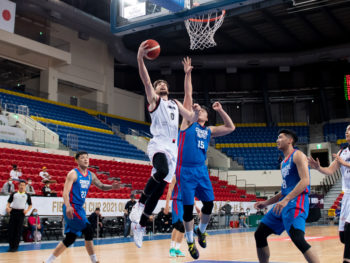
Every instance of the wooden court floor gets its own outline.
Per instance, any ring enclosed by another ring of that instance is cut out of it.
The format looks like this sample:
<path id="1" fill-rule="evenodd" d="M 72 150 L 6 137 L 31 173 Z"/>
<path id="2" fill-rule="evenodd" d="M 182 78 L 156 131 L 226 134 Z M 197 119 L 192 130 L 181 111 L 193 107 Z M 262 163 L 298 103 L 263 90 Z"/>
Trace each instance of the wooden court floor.
<path id="1" fill-rule="evenodd" d="M 121 243 L 95 246 L 96 253 L 101 263 L 118 262 L 143 263 L 165 262 L 168 263 L 193 262 L 186 250 L 186 245 L 183 240 L 182 249 L 186 253 L 187 257 L 171 259 L 168 255 L 170 239 L 164 240 L 158 240 L 146 241 L 141 249 L 136 248 L 133 243 Z M 207 263 L 220 261 L 245 262 L 257 262 L 253 232 L 244 232 L 242 233 L 222 234 L 212 235 L 208 236 L 208 246 L 205 250 L 200 248 L 200 259 Z M 337 226 L 312 226 L 306 228 L 306 237 L 319 256 L 321 261 L 325 263 L 342 262 L 343 245 L 339 242 Z M 270 236 L 269 243 L 271 254 L 271 262 L 306 262 L 303 257 L 284 233 L 280 236 Z M 12 263 L 13 262 L 43 262 L 52 251 L 52 249 L 41 249 L 43 250 L 22 251 L 14 253 L 0 253 L 0 262 Z M 54 262 L 61 263 L 71 263 L 90 262 L 84 247 L 74 247 L 69 249 L 59 258 Z"/>

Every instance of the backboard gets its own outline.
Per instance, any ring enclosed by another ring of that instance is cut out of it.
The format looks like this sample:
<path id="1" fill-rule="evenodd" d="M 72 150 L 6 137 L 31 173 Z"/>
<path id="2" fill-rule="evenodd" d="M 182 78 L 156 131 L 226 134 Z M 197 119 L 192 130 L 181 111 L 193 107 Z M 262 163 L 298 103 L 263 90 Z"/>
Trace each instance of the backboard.
<path id="1" fill-rule="evenodd" d="M 189 18 L 195 14 L 206 13 L 215 10 L 222 10 L 228 8 L 233 8 L 240 5 L 244 2 L 250 2 L 255 0 L 111 0 L 111 32 L 116 35 L 121 36 L 156 27 L 183 21 Z M 193 5 L 198 2 L 199 6 Z"/>

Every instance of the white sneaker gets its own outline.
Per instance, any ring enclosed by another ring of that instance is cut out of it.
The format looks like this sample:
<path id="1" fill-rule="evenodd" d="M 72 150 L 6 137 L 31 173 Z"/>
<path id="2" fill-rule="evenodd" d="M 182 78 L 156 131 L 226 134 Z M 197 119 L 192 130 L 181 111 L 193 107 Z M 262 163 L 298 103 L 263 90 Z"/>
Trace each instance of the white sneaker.
<path id="1" fill-rule="evenodd" d="M 133 222 L 138 224 L 139 222 L 144 209 L 144 204 L 142 204 L 138 202 L 133 206 L 133 207 L 130 213 L 129 217 L 132 223 Z"/>
<path id="2" fill-rule="evenodd" d="M 142 247 L 143 237 L 145 233 L 146 227 L 142 227 L 140 224 L 132 222 L 131 225 L 132 230 L 133 228 L 133 233 L 134 233 L 133 237 L 135 244 L 138 248 L 140 248 Z"/>

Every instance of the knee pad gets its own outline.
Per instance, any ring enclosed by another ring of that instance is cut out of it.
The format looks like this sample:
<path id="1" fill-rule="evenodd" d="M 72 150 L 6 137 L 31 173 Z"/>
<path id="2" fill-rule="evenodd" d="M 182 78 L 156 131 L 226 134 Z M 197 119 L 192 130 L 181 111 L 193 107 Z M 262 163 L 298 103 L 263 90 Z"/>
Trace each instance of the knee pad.
<path id="1" fill-rule="evenodd" d="M 260 223 L 257 229 L 254 234 L 254 235 L 256 242 L 256 247 L 259 248 L 263 248 L 267 246 L 268 246 L 267 239 L 268 236 L 273 233 L 273 232 L 269 227 L 262 223 Z"/>
<path id="2" fill-rule="evenodd" d="M 185 231 L 183 223 L 184 222 L 178 221 L 174 224 L 174 228 L 179 231 L 179 232 L 184 233 Z"/>
<path id="3" fill-rule="evenodd" d="M 184 212 L 183 219 L 185 222 L 189 222 L 192 221 L 193 217 L 193 205 L 184 205 Z"/>
<path id="4" fill-rule="evenodd" d="M 341 243 L 345 244 L 345 235 L 344 231 L 339 231 L 339 235 Z"/>
<path id="5" fill-rule="evenodd" d="M 153 158 L 153 166 L 156 170 L 156 171 L 153 175 L 154 179 L 158 182 L 161 182 L 167 176 L 169 172 L 168 163 L 166 156 L 164 153 L 156 153 Z"/>
<path id="6" fill-rule="evenodd" d="M 74 243 L 76 239 L 76 235 L 73 233 L 69 232 L 67 233 L 66 234 L 66 235 L 63 241 L 62 241 L 63 243 L 67 248 Z"/>
<path id="7" fill-rule="evenodd" d="M 298 229 L 295 229 L 292 225 L 291 228 L 289 232 L 290 236 L 291 239 L 296 246 L 303 254 L 311 247 L 306 241 L 304 235 L 305 235 L 304 232 Z"/>
<path id="8" fill-rule="evenodd" d="M 87 224 L 87 227 L 82 231 L 84 235 L 85 240 L 88 241 L 92 241 L 93 239 L 94 232 L 91 225 L 89 224 Z"/>
<path id="9" fill-rule="evenodd" d="M 214 205 L 213 201 L 208 201 L 210 202 L 201 202 L 203 203 L 203 207 L 202 207 L 201 211 L 203 214 L 210 215 L 212 212 L 212 208 L 213 210 Z"/>

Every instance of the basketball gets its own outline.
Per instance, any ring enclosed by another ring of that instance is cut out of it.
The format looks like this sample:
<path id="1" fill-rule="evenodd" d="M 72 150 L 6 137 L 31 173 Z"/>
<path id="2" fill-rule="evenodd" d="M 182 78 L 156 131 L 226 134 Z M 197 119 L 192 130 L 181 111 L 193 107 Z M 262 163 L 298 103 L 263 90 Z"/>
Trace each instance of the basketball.
<path id="1" fill-rule="evenodd" d="M 147 49 L 149 49 L 149 51 L 145 57 L 150 60 L 154 60 L 155 59 L 159 56 L 160 52 L 160 46 L 158 42 L 152 39 L 148 39 L 150 40 L 147 40 L 147 45 L 148 45 Z"/>

